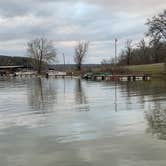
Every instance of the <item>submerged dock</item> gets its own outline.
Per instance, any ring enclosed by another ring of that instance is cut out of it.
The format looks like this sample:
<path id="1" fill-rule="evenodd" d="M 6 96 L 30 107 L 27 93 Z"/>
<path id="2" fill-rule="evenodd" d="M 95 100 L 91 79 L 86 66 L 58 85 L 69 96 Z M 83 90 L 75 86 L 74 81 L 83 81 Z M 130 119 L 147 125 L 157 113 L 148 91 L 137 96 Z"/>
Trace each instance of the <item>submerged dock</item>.
<path id="1" fill-rule="evenodd" d="M 111 81 L 135 81 L 142 80 L 147 81 L 151 79 L 151 76 L 146 74 L 114 74 L 110 75 L 100 74 L 85 74 L 83 77 L 83 79 L 91 80 L 102 81 L 100 80 Z"/>

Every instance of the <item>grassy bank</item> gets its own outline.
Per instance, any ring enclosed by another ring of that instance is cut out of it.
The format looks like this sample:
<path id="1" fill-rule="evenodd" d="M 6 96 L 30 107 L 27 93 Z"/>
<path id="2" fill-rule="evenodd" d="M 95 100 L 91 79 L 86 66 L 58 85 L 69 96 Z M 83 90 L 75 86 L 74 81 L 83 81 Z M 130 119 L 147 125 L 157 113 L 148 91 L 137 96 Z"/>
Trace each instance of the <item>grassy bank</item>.
<path id="1" fill-rule="evenodd" d="M 126 68 L 131 71 L 138 72 L 143 72 L 149 74 L 150 74 L 154 77 L 161 77 L 166 76 L 166 71 L 164 63 L 159 63 L 155 64 L 151 64 L 141 65 L 137 65 L 127 66 Z"/>
<path id="2" fill-rule="evenodd" d="M 72 72 L 74 76 L 78 76 L 89 72 L 92 73 L 109 73 L 107 72 L 116 73 L 125 73 L 130 71 L 131 72 L 139 72 L 149 74 L 153 76 L 151 77 L 159 77 L 157 78 L 165 77 L 166 79 L 166 69 L 164 63 L 156 63 L 158 64 L 153 64 L 137 65 L 125 66 L 125 67 L 123 66 L 119 67 L 121 66 L 116 66 L 116 67 L 109 65 L 111 66 L 107 66 L 107 68 L 103 68 L 102 66 L 91 68 L 91 70 L 89 70 L 85 68 L 81 71 L 73 70 L 70 71 L 71 74 Z"/>

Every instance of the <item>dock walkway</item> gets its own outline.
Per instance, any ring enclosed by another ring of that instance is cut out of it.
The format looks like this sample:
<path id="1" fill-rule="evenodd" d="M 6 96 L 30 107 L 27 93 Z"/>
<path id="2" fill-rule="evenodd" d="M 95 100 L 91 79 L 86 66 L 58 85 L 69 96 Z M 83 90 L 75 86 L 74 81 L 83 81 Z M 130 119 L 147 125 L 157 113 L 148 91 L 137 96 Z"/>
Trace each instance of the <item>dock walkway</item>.
<path id="1" fill-rule="evenodd" d="M 151 79 L 151 76 L 146 74 L 113 74 L 109 75 L 99 74 L 92 74 L 88 75 L 89 74 L 85 75 L 84 74 L 83 79 L 94 80 L 101 81 L 99 80 L 114 81 L 133 81 L 144 80 L 146 81 Z"/>

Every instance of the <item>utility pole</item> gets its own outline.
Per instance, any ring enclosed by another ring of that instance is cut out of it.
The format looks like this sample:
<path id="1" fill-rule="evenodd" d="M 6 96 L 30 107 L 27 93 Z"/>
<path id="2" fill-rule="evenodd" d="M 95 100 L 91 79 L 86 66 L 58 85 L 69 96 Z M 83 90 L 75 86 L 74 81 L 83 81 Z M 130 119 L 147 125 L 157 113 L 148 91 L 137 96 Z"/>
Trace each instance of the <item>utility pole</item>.
<path id="1" fill-rule="evenodd" d="M 65 66 L 65 57 L 64 53 L 62 54 L 63 56 L 64 68 Z"/>
<path id="2" fill-rule="evenodd" d="M 115 97 L 114 101 L 115 107 L 115 112 L 117 112 L 117 82 L 115 79 Z M 117 62 L 117 44 L 118 40 L 119 39 L 115 38 L 115 61 L 114 65 L 116 66 Z"/>
<path id="3" fill-rule="evenodd" d="M 119 39 L 115 38 L 115 65 L 117 62 L 117 44 L 118 40 Z"/>

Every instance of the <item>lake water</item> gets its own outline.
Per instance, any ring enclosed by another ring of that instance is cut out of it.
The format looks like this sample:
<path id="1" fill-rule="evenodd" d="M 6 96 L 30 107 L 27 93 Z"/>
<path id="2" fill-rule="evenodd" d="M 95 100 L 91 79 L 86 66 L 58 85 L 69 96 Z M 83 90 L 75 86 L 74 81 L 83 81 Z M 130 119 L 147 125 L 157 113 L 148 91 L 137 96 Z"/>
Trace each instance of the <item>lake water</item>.
<path id="1" fill-rule="evenodd" d="M 166 81 L 162 80 L 114 83 L 116 82 L 95 82 L 69 78 L 61 79 L 29 78 L 0 78 L 0 166 L 166 166 Z"/>

